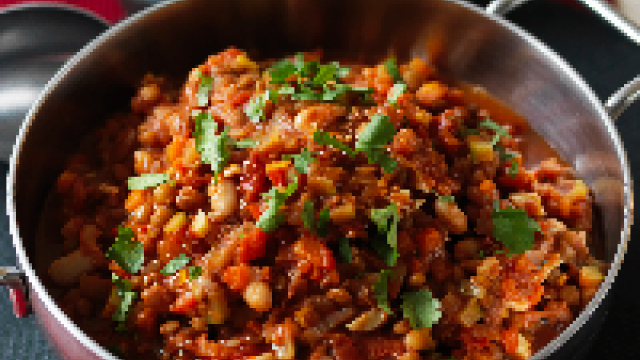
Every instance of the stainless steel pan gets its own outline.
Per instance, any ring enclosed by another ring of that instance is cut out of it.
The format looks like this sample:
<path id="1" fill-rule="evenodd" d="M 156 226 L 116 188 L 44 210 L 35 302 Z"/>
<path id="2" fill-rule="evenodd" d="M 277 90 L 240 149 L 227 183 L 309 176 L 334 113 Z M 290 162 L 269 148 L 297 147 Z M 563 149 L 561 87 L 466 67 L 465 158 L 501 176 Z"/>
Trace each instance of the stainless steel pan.
<path id="1" fill-rule="evenodd" d="M 136 84 L 150 70 L 181 83 L 189 69 L 205 60 L 207 56 L 231 45 L 247 50 L 255 57 L 279 57 L 293 52 L 322 48 L 328 57 L 373 62 L 380 60 L 392 50 L 403 61 L 414 55 L 427 58 L 444 73 L 462 81 L 483 86 L 529 120 L 532 126 L 594 189 L 604 244 L 603 256 L 611 265 L 605 280 L 591 302 L 569 328 L 531 359 L 560 358 L 585 344 L 580 342 L 597 322 L 593 315 L 603 303 L 623 261 L 632 221 L 632 187 L 629 168 L 623 147 L 613 121 L 636 97 L 640 88 L 640 77 L 620 89 L 604 106 L 571 66 L 538 40 L 500 16 L 457 0 L 326 0 L 322 1 L 292 0 L 186 0 L 166 2 L 142 12 L 115 26 L 88 45 L 70 61 L 47 86 L 23 123 L 13 154 L 7 185 L 7 201 L 11 230 L 22 271 L 7 275 L 19 289 L 20 279 L 25 273 L 33 309 L 46 332 L 65 359 L 116 359 L 73 324 L 54 302 L 39 276 L 46 265 L 33 260 L 51 247 L 46 243 L 36 243 L 36 229 L 45 199 L 78 139 L 118 110 L 125 110 Z M 509 9 L 512 1 L 499 1 L 490 10 Z M 615 13 L 604 14 L 621 23 Z M 596 5 L 594 0 L 582 0 Z"/>

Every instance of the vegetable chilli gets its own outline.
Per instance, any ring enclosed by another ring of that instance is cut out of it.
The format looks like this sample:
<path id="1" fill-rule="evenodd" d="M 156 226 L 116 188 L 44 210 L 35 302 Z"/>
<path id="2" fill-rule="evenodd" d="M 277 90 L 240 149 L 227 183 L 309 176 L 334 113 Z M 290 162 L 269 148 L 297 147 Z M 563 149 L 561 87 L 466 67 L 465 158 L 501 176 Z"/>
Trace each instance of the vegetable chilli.
<path id="1" fill-rule="evenodd" d="M 493 116 L 489 108 L 468 99 L 463 88 L 438 76 L 428 64 L 417 58 L 400 65 L 393 57 L 373 67 L 324 61 L 320 51 L 299 54 L 277 61 L 254 62 L 242 51 L 230 47 L 191 71 L 181 88 L 162 78 L 147 74 L 131 102 L 131 112 L 114 117 L 84 141 L 57 180 L 56 192 L 62 203 L 60 218 L 64 255 L 49 266 L 49 278 L 64 290 L 57 303 L 91 337 L 117 355 L 130 359 L 297 359 L 302 360 L 527 359 L 566 328 L 591 299 L 605 276 L 606 264 L 589 253 L 592 240 L 592 200 L 589 188 L 561 161 L 551 157 L 528 169 L 523 166 L 523 151 L 530 129 L 523 123 Z"/>

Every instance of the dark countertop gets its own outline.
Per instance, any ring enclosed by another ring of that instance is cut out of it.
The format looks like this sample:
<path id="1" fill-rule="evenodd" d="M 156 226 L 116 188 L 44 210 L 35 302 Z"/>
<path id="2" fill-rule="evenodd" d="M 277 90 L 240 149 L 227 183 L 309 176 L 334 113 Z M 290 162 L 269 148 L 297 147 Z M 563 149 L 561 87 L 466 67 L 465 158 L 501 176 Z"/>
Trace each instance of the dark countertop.
<path id="1" fill-rule="evenodd" d="M 600 99 L 604 100 L 614 91 L 640 73 L 640 48 L 598 18 L 579 9 L 542 0 L 535 0 L 510 14 L 509 18 L 541 39 L 573 65 L 592 87 Z M 632 232 L 632 237 L 624 263 L 615 283 L 615 297 L 606 321 L 587 360 L 615 359 L 620 360 L 634 360 L 640 358 L 640 308 L 638 301 L 640 290 L 636 279 L 640 272 L 640 234 Z M 56 359 L 32 317 L 19 320 L 14 318 L 8 296 L 5 289 L 0 295 L 0 359 L 31 360 Z M 627 155 L 631 165 L 633 178 L 638 178 L 640 167 L 640 117 L 640 104 L 636 104 L 617 120 L 617 126 L 627 150 Z M 8 229 L 8 220 L 6 216 L 0 222 L 0 265 L 16 265 L 15 255 Z M 0 162 L 0 173 L 7 173 L 8 165 Z M 0 208 L 5 209 L 5 196 L 0 198 Z M 5 176 L 0 179 L 0 188 L 5 189 Z M 479 4 L 487 4 L 487 0 L 473 0 Z"/>

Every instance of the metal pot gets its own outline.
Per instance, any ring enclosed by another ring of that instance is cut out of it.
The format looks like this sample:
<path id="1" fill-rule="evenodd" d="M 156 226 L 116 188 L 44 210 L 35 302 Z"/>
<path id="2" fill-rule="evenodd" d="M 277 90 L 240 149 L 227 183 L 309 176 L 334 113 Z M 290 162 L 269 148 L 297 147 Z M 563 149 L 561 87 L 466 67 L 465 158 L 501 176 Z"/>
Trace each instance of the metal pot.
<path id="1" fill-rule="evenodd" d="M 322 48 L 327 57 L 372 62 L 378 61 L 392 50 L 401 61 L 415 55 L 427 58 L 445 74 L 468 83 L 480 85 L 528 119 L 532 127 L 594 188 L 603 244 L 601 256 L 611 264 L 606 279 L 591 302 L 565 331 L 531 359 L 562 358 L 584 344 L 585 338 L 600 322 L 593 315 L 603 302 L 623 261 L 632 221 L 632 187 L 627 159 L 613 121 L 640 92 L 640 77 L 618 91 L 605 106 L 575 71 L 555 53 L 529 34 L 497 15 L 457 0 L 326 0 L 322 1 L 290 0 L 235 1 L 231 0 L 186 0 L 166 2 L 141 12 L 115 26 L 88 45 L 70 61 L 47 86 L 23 123 L 13 155 L 7 185 L 7 202 L 11 229 L 22 272 L 0 275 L 14 279 L 15 288 L 20 288 L 22 274 L 26 274 L 32 306 L 45 331 L 65 359 L 116 359 L 80 330 L 56 305 L 40 277 L 48 265 L 37 260 L 51 248 L 46 242 L 38 243 L 36 234 L 43 203 L 64 163 L 82 135 L 95 128 L 117 110 L 125 110 L 136 85 L 145 73 L 150 71 L 181 82 L 192 67 L 206 59 L 208 55 L 231 45 L 248 50 L 254 58 L 277 57 L 299 51 Z M 614 13 L 602 12 L 625 31 L 634 32 Z M 489 8 L 493 11 L 510 8 L 511 1 L 499 1 Z M 640 38 L 637 33 L 629 33 L 630 37 Z M 593 4 L 599 1 L 582 0 Z"/>

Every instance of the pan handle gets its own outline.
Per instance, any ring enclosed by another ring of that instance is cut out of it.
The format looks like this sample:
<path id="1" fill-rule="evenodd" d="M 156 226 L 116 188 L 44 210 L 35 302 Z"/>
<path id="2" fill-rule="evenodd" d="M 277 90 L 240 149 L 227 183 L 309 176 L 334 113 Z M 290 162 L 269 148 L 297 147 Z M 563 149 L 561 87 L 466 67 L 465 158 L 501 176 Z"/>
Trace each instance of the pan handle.
<path id="1" fill-rule="evenodd" d="M 630 39 L 640 46 L 640 29 L 635 25 L 624 17 L 610 5 L 601 0 L 579 0 L 610 23 Z M 605 108 L 612 120 L 616 120 L 624 111 L 629 106 L 640 97 L 640 74 L 638 76 L 626 84 L 609 97 L 605 105 Z M 512 10 L 530 0 L 494 0 L 484 9 L 487 13 L 499 15 L 505 15 Z"/>
<path id="2" fill-rule="evenodd" d="M 609 4 L 601 0 L 580 0 L 581 2 L 603 18 L 634 42 L 640 45 L 640 29 L 633 23 L 624 17 L 613 7 Z M 486 7 L 485 11 L 491 14 L 504 15 L 519 6 L 530 0 L 494 0 Z"/>
<path id="3" fill-rule="evenodd" d="M 31 312 L 31 308 L 29 304 L 26 277 L 25 273 L 16 267 L 0 267 L 0 286 L 7 286 L 10 292 L 10 296 L 13 306 L 13 311 L 16 317 L 21 318 L 28 316 Z"/>

